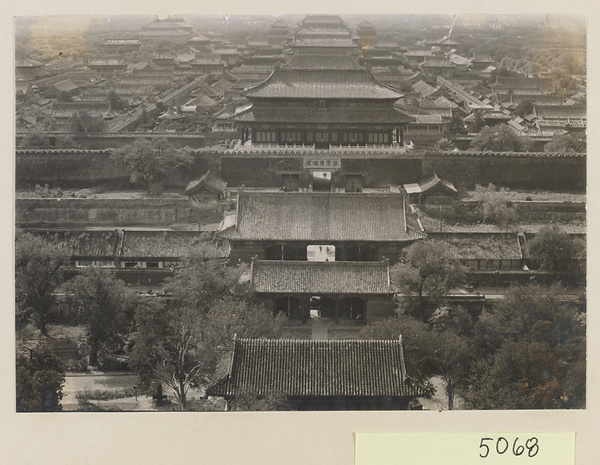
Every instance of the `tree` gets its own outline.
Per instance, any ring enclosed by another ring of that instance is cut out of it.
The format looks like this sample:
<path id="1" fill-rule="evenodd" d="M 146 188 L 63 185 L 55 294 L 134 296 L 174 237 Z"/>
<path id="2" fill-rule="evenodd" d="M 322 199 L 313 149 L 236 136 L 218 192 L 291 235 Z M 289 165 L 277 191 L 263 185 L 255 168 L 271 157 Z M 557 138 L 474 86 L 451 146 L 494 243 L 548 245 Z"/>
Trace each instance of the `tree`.
<path id="1" fill-rule="evenodd" d="M 473 121 L 469 122 L 468 127 L 468 129 L 467 127 L 469 133 L 479 133 L 485 126 L 485 121 L 484 121 L 480 111 L 475 111 L 473 115 L 474 117 Z"/>
<path id="2" fill-rule="evenodd" d="M 104 120 L 100 117 L 95 116 L 91 116 L 87 111 L 78 111 L 73 114 L 71 118 L 71 128 L 73 132 L 81 133 L 96 132 L 101 132 L 105 130 L 106 125 Z"/>
<path id="3" fill-rule="evenodd" d="M 180 167 L 189 166 L 193 161 L 192 157 L 184 150 L 176 149 L 164 138 L 152 140 L 140 138 L 132 143 L 114 151 L 111 157 L 113 161 L 123 163 L 128 167 L 131 182 L 142 187 L 149 193 L 158 193 L 163 189 L 165 182 L 175 175 Z"/>
<path id="4" fill-rule="evenodd" d="M 528 138 L 517 135 L 506 123 L 501 125 L 492 127 L 484 127 L 479 134 L 477 134 L 471 142 L 471 147 L 477 150 L 484 151 L 495 151 L 499 152 L 510 151 L 515 152 L 526 151 L 532 146 L 532 141 Z"/>
<path id="5" fill-rule="evenodd" d="M 586 152 L 586 142 L 584 138 L 576 139 L 572 134 L 562 134 L 560 135 L 555 135 L 551 142 L 547 143 L 544 147 L 545 152 Z"/>
<path id="6" fill-rule="evenodd" d="M 425 240 L 414 243 L 403 252 L 403 260 L 391 269 L 392 280 L 396 285 L 400 293 L 400 303 L 403 310 L 423 321 L 428 321 L 432 314 L 435 307 L 450 290 L 464 282 L 466 275 L 466 268 L 460 264 L 456 250 L 446 242 L 434 240 Z"/>
<path id="7" fill-rule="evenodd" d="M 69 91 L 60 91 L 57 95 L 56 101 L 59 102 L 73 102 L 73 97 Z"/>
<path id="8" fill-rule="evenodd" d="M 110 90 L 107 95 L 110 105 L 111 109 L 115 111 L 126 111 L 129 109 L 129 105 L 125 100 L 118 96 L 114 90 Z"/>
<path id="9" fill-rule="evenodd" d="M 513 113 L 519 116 L 522 117 L 532 113 L 534 108 L 534 101 L 530 99 L 524 99 L 519 103 Z"/>
<path id="10" fill-rule="evenodd" d="M 463 120 L 458 113 L 454 113 L 451 118 L 446 125 L 446 132 L 450 134 L 463 134 L 467 133 L 467 131 Z"/>
<path id="11" fill-rule="evenodd" d="M 438 373 L 439 364 L 436 352 L 437 348 L 437 335 L 430 325 L 408 315 L 404 314 L 399 314 L 393 317 L 383 319 L 362 328 L 358 337 L 364 339 L 397 340 L 401 335 L 407 372 L 411 378 L 421 383 L 427 383 L 430 378 Z"/>
<path id="12" fill-rule="evenodd" d="M 40 130 L 32 130 L 25 135 L 21 140 L 19 146 L 24 147 L 45 147 L 50 146 L 50 140 L 47 134 Z"/>
<path id="13" fill-rule="evenodd" d="M 446 151 L 450 151 L 455 149 L 456 148 L 454 144 L 448 139 L 446 138 L 442 138 L 435 143 L 435 147 L 440 150 Z"/>
<path id="14" fill-rule="evenodd" d="M 79 145 L 74 139 L 71 135 L 59 135 L 55 136 L 55 147 L 75 148 L 79 148 Z"/>
<path id="15" fill-rule="evenodd" d="M 121 340 L 120 336 L 127 328 L 126 310 L 132 303 L 133 297 L 123 283 L 117 280 L 111 272 L 97 267 L 89 267 L 66 284 L 65 288 L 70 302 L 75 306 L 79 321 L 85 325 L 89 350 L 89 366 L 98 366 L 98 356 L 101 349 L 114 351 Z"/>
<path id="16" fill-rule="evenodd" d="M 359 334 L 359 338 L 368 339 L 396 339 L 401 335 L 408 375 L 419 383 L 428 384 L 431 377 L 438 375 L 442 378 L 448 401 L 449 410 L 453 408 L 456 388 L 464 385 L 468 377 L 469 368 L 473 357 L 469 341 L 462 335 L 452 330 L 441 330 L 407 315 L 400 314 L 396 316 L 379 321 L 363 328 Z"/>
<path id="17" fill-rule="evenodd" d="M 43 238 L 26 233 L 18 233 L 16 237 L 15 266 L 15 291 L 17 320 L 26 320 L 31 317 L 44 336 L 48 336 L 46 327 L 48 315 L 54 302 L 53 292 L 57 286 L 63 282 L 62 267 L 68 264 L 69 256 L 67 251 L 62 245 L 58 245 L 47 242 Z"/>
<path id="18" fill-rule="evenodd" d="M 474 350 L 478 357 L 472 368 L 471 386 L 464 393 L 465 400 L 474 408 L 580 408 L 585 405 L 585 317 L 577 302 L 565 302 L 561 297 L 566 291 L 558 285 L 547 287 L 530 285 L 511 287 L 506 293 L 505 298 L 492 307 L 484 309 L 475 327 Z"/>
<path id="19" fill-rule="evenodd" d="M 528 244 L 529 255 L 533 265 L 542 269 L 552 271 L 563 270 L 571 268 L 571 262 L 575 259 L 580 258 L 584 253 L 585 244 L 580 241 L 574 239 L 557 225 L 545 225 L 540 229 L 532 240 Z"/>
<path id="20" fill-rule="evenodd" d="M 456 392 L 466 385 L 470 368 L 473 358 L 473 353 L 469 341 L 465 338 L 452 331 L 442 331 L 437 333 L 437 345 L 436 352 L 438 367 L 438 371 L 444 384 L 444 388 L 447 398 L 449 410 L 453 410 Z"/>
<path id="21" fill-rule="evenodd" d="M 517 222 L 517 214 L 515 210 L 509 203 L 507 199 L 507 191 L 503 188 L 498 189 L 491 183 L 486 187 L 477 184 L 472 197 L 475 201 L 479 202 L 483 221 L 493 223 L 504 227 Z"/>
<path id="22" fill-rule="evenodd" d="M 168 285 L 173 298 L 166 306 L 145 305 L 138 308 L 135 317 L 136 332 L 129 365 L 136 373 L 143 388 L 150 391 L 160 384 L 164 384 L 173 390 L 182 410 L 188 409 L 187 394 L 190 388 L 204 386 L 211 380 L 220 359 L 230 350 L 233 337 L 280 337 L 283 316 L 275 317 L 256 301 L 244 276 L 247 267 L 228 267 L 223 263 L 217 250 L 206 244 L 201 244 L 186 259 L 186 267 L 179 271 Z"/>
<path id="23" fill-rule="evenodd" d="M 29 356 L 19 355 L 16 359 L 16 411 L 21 412 L 38 412 L 61 411 L 62 387 L 65 380 L 65 367 L 61 360 L 43 345 L 30 351 Z"/>

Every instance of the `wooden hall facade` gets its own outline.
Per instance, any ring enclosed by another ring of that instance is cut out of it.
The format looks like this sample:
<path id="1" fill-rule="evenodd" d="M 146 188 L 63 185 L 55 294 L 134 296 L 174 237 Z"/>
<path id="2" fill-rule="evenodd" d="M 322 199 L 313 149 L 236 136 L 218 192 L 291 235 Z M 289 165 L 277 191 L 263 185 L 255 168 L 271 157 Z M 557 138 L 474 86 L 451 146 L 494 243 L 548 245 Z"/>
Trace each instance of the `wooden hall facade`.
<path id="1" fill-rule="evenodd" d="M 294 145 L 305 145 L 326 149 L 332 146 L 361 146 L 370 145 L 403 146 L 403 132 L 411 117 L 395 108 L 394 103 L 403 95 L 377 81 L 370 71 L 357 63 L 348 55 L 329 56 L 317 55 L 295 55 L 290 62 L 277 68 L 266 80 L 245 90 L 242 94 L 252 102 L 246 110 L 239 113 L 235 118 L 241 129 L 243 144 Z"/>
<path id="2" fill-rule="evenodd" d="M 412 219 L 406 205 L 405 195 L 396 193 L 273 192 L 242 192 L 238 193 L 236 210 L 224 220 L 218 233 L 220 239 L 228 242 L 230 250 L 230 261 L 250 262 L 253 257 L 263 260 L 308 260 L 309 246 L 331 247 L 333 254 L 329 261 L 377 261 L 386 258 L 395 264 L 404 247 L 425 235 L 409 226 Z"/>
<path id="3" fill-rule="evenodd" d="M 254 396 L 258 399 L 271 395 L 284 395 L 286 407 L 292 410 L 399 410 L 408 409 L 410 401 L 428 394 L 427 389 L 415 381 L 407 374 L 401 340 L 330 340 L 326 341 L 287 339 L 234 339 L 233 346 L 229 359 L 217 373 L 217 380 L 207 387 L 206 395 L 224 397 L 228 403 L 228 408 L 235 409 L 238 397 Z"/>

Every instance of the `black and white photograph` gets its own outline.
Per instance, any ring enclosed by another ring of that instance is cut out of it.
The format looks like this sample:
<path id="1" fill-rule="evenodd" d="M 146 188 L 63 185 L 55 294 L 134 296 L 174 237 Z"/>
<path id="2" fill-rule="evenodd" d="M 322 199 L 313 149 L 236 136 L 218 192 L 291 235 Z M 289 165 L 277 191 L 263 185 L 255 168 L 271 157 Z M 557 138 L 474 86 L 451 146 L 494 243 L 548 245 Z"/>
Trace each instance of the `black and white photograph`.
<path id="1" fill-rule="evenodd" d="M 490 15 L 189 15 L 162 16 L 31 16 L 15 18 L 15 272 L 16 412 L 407 410 L 585 409 L 586 403 L 586 16 L 555 14 Z"/>
<path id="2" fill-rule="evenodd" d="M 3 396 L 8 463 L 241 463 L 359 463 L 357 435 L 369 432 L 479 434 L 497 450 L 506 437 L 531 453 L 538 433 L 575 432 L 573 465 L 593 456 L 592 420 L 597 413 L 596 317 L 587 315 L 588 299 L 595 301 L 594 240 L 594 160 L 586 154 L 599 144 L 587 121 L 596 122 L 596 16 L 582 0 L 566 5 L 497 6 L 445 5 L 300 5 L 227 1 L 222 5 L 175 1 L 172 5 L 132 2 L 69 6 L 54 0 L 53 4 L 13 6 L 1 32 L 5 37 L 5 147 L 5 245 Z"/>

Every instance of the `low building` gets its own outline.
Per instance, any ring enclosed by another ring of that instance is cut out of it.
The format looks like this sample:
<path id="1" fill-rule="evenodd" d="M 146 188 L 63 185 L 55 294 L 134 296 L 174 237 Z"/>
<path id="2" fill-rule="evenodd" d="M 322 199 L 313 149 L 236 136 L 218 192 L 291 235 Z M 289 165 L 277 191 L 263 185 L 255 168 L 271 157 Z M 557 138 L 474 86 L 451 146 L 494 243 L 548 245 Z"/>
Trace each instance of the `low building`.
<path id="1" fill-rule="evenodd" d="M 434 173 L 431 177 L 418 183 L 405 184 L 403 187 L 407 194 L 409 202 L 415 204 L 427 203 L 432 204 L 450 204 L 456 199 L 458 192 L 454 185 L 451 182 L 442 180 Z"/>
<path id="2" fill-rule="evenodd" d="M 261 260 L 253 259 L 251 269 L 251 287 L 263 301 L 266 307 L 275 314 L 281 313 L 292 319 L 308 320 L 311 310 L 317 311 L 320 317 L 333 319 L 337 323 L 341 321 L 347 324 L 366 324 L 394 315 L 393 289 L 390 281 L 389 261 L 385 260 L 376 262 L 369 261 L 353 262 L 280 260 Z"/>
<path id="3" fill-rule="evenodd" d="M 407 226 L 407 212 L 405 208 L 405 199 L 401 194 L 369 193 L 283 192 L 239 192 L 236 210 L 229 223 L 225 223 L 218 236 L 230 244 L 232 261 L 242 260 L 248 262 L 254 257 L 271 260 L 307 260 L 307 246 L 333 246 L 335 250 L 335 261 L 380 260 L 386 257 L 393 262 L 397 261 L 403 247 L 424 236 Z"/>
<path id="4" fill-rule="evenodd" d="M 467 267 L 470 272 L 484 272 L 519 271 L 523 269 L 524 257 L 518 235 L 514 233 L 439 233 L 432 232 L 427 235 L 432 239 L 440 240 L 452 247 L 463 266 Z"/>
<path id="5" fill-rule="evenodd" d="M 445 123 L 442 119 L 442 116 L 438 114 L 432 115 L 413 115 L 414 121 L 408 124 L 406 128 L 405 134 L 408 139 L 416 135 L 440 135 L 444 134 Z"/>
<path id="6" fill-rule="evenodd" d="M 304 340 L 234 339 L 231 356 L 221 377 L 207 388 L 206 395 L 224 397 L 231 406 L 239 396 L 255 396 L 259 398 L 271 395 L 285 396 L 291 410 L 399 410 L 408 409 L 410 400 L 427 395 L 427 390 L 407 375 L 401 338 L 397 340 L 330 340 L 326 341 Z"/>
<path id="7" fill-rule="evenodd" d="M 226 182 L 216 176 L 209 170 L 200 178 L 189 183 L 184 193 L 199 203 L 204 202 L 217 201 L 223 199 L 225 195 Z"/>

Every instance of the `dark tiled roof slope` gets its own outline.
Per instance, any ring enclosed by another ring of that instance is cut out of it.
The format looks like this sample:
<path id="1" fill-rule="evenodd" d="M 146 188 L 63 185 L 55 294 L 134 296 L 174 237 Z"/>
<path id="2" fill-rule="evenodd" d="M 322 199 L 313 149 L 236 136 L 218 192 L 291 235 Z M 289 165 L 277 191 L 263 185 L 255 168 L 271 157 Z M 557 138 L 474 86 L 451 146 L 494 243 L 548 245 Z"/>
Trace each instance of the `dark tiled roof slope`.
<path id="1" fill-rule="evenodd" d="M 113 257 L 115 254 L 116 244 L 118 239 L 116 231 L 46 231 L 34 234 L 39 235 L 49 242 L 64 245 L 72 257 Z"/>
<path id="2" fill-rule="evenodd" d="M 319 262 L 297 261 L 259 260 L 254 260 L 252 266 L 252 286 L 257 293 L 277 293 L 352 294 L 390 294 L 389 265 L 387 261 L 379 262 Z"/>
<path id="3" fill-rule="evenodd" d="M 327 397 L 331 396 L 358 397 L 386 396 L 393 397 L 418 397 L 426 394 L 423 388 L 407 379 L 401 340 L 329 340 L 325 341 L 307 340 L 236 339 L 228 375 L 207 389 L 207 395 L 234 396 L 239 393 L 250 393 L 258 395 L 281 393 L 288 396 L 309 397 Z"/>
<path id="4" fill-rule="evenodd" d="M 292 109 L 286 108 L 258 108 L 253 106 L 249 110 L 242 113 L 235 117 L 235 121 L 246 122 L 302 123 L 323 124 L 329 123 L 352 124 L 402 124 L 411 122 L 412 118 L 408 115 L 391 107 L 370 109 L 362 108 L 343 107 L 333 108 L 323 111 L 318 111 L 313 108 L 305 108 L 297 107 Z"/>
<path id="5" fill-rule="evenodd" d="M 153 257 L 159 257 L 180 258 L 186 256 L 192 246 L 198 244 L 200 241 L 199 233 L 192 231 L 125 231 L 124 236 L 121 257 L 126 258 Z"/>
<path id="6" fill-rule="evenodd" d="M 317 70 L 346 69 L 344 70 L 359 69 L 366 69 L 359 64 L 350 56 L 338 56 L 304 55 L 296 55 L 290 62 L 282 66 L 282 68 L 289 69 L 295 69 L 299 70 L 304 69 Z"/>
<path id="7" fill-rule="evenodd" d="M 201 190 L 203 187 L 216 194 L 223 194 L 226 187 L 227 187 L 227 183 L 221 179 L 217 176 L 213 175 L 210 170 L 200 178 L 189 183 L 185 191 L 186 195 L 192 195 L 197 192 Z"/>
<path id="8" fill-rule="evenodd" d="M 274 73 L 265 81 L 245 90 L 244 95 L 251 98 L 296 98 L 319 99 L 357 99 L 396 100 L 403 95 L 377 82 L 371 73 L 366 70 L 360 69 L 351 70 L 345 69 L 311 70 L 287 69 L 276 69 Z"/>
<path id="9" fill-rule="evenodd" d="M 238 208 L 237 226 L 235 231 L 231 231 L 226 236 L 232 239 L 267 240 L 323 240 L 336 241 L 353 240 L 376 241 L 400 241 L 413 239 L 406 233 L 404 204 L 403 197 L 397 194 L 333 193 L 244 193 L 240 196 Z"/>
<path id="10" fill-rule="evenodd" d="M 535 105 L 535 112 L 538 118 L 545 119 L 587 119 L 587 112 L 585 106 L 554 105 Z"/>

